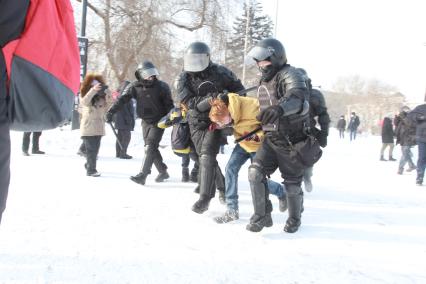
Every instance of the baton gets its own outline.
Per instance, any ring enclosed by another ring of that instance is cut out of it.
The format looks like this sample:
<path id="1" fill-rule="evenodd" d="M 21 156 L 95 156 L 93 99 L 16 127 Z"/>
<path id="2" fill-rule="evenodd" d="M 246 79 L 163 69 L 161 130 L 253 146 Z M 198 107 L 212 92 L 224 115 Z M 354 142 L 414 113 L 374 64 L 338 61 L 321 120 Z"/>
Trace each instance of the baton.
<path id="1" fill-rule="evenodd" d="M 110 125 L 113 132 L 117 140 L 117 142 L 121 150 L 123 150 L 123 147 L 118 137 L 118 135 L 116 131 L 116 130 L 112 124 L 112 122 L 107 123 Z"/>

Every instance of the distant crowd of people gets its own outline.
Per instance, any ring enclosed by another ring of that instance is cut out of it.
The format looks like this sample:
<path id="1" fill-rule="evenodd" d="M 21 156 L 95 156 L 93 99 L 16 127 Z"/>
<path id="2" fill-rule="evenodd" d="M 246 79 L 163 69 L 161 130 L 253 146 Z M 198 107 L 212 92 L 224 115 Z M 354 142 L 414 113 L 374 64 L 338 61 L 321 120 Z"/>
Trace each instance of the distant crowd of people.
<path id="1" fill-rule="evenodd" d="M 382 140 L 382 147 L 380 153 L 380 161 L 397 161 L 393 156 L 394 146 L 399 144 L 401 147 L 401 157 L 398 164 L 397 174 L 402 175 L 404 171 L 409 172 L 417 170 L 416 181 L 416 185 L 423 185 L 424 173 L 426 165 L 426 153 L 425 149 L 426 135 L 426 118 L 426 105 L 421 105 L 412 110 L 407 106 L 402 106 L 398 114 L 394 116 L 393 120 L 389 117 L 384 117 L 382 124 L 382 130 L 381 134 Z M 413 156 L 412 149 L 417 145 L 418 147 L 418 159 L 416 164 L 413 160 Z M 388 160 L 385 159 L 385 152 L 388 147 Z"/>

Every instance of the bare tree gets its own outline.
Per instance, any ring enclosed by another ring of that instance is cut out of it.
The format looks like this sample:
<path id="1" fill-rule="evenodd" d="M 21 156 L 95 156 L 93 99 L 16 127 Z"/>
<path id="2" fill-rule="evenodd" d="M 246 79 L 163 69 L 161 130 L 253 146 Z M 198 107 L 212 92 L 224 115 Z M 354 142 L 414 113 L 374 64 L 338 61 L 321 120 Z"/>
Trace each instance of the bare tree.
<path id="1" fill-rule="evenodd" d="M 130 76 L 134 66 L 143 58 L 152 58 L 154 63 L 161 64 L 174 62 L 171 50 L 171 40 L 173 36 L 170 27 L 192 31 L 200 29 L 206 26 L 217 26 L 217 15 L 220 11 L 218 0 L 202 0 L 196 1 L 174 0 L 161 1 L 143 0 L 90 0 L 88 4 L 89 9 L 102 21 L 103 32 L 94 40 L 99 43 L 96 51 L 105 55 L 110 69 L 114 78 L 119 82 Z"/>

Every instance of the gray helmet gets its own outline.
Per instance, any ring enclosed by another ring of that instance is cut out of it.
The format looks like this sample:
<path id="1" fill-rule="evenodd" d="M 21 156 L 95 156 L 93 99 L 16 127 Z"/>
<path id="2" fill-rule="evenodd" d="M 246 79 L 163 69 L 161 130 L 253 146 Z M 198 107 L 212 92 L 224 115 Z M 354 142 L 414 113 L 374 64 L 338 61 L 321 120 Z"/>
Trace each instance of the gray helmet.
<path id="1" fill-rule="evenodd" d="M 400 112 L 404 112 L 407 113 L 411 111 L 411 110 L 408 106 L 404 105 L 406 106 L 402 106 L 400 110 Z"/>
<path id="2" fill-rule="evenodd" d="M 200 42 L 193 42 L 187 47 L 184 57 L 184 71 L 191 72 L 200 72 L 204 70 L 209 66 L 210 60 L 210 49 L 206 43 Z"/>
<path id="3" fill-rule="evenodd" d="M 158 70 L 156 68 L 152 62 L 148 61 L 144 61 L 142 64 L 138 65 L 137 69 L 135 73 L 135 77 L 139 80 L 145 80 L 152 76 L 158 76 L 159 74 Z"/>
<path id="4" fill-rule="evenodd" d="M 269 60 L 274 67 L 278 68 L 285 64 L 286 64 L 287 60 L 285 51 L 284 47 L 281 42 L 273 38 L 267 38 L 257 42 L 255 46 L 250 51 L 247 56 L 257 61 Z"/>

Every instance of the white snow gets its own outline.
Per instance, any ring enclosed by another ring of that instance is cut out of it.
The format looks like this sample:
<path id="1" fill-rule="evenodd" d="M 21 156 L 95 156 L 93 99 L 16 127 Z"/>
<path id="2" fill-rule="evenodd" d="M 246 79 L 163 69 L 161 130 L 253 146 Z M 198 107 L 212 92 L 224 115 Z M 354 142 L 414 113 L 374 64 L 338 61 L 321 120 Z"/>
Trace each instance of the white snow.
<path id="1" fill-rule="evenodd" d="M 314 191 L 305 194 L 305 209 L 300 230 L 294 234 L 283 233 L 283 226 L 288 214 L 278 212 L 278 200 L 272 195 L 274 226 L 257 233 L 248 232 L 245 227 L 253 211 L 247 177 L 247 164 L 240 171 L 240 220 L 229 224 L 217 224 L 211 219 L 226 210 L 215 197 L 208 211 L 200 216 L 189 209 L 198 197 L 193 191 L 195 183 L 181 183 L 180 158 L 174 155 L 169 147 L 160 150 L 169 168 L 171 179 L 164 183 L 155 183 L 156 169 L 148 178 L 146 187 L 130 182 L 129 176 L 138 173 L 143 155 L 143 145 L 139 125 L 132 138 L 129 154 L 134 156 L 134 160 L 122 160 L 115 158 L 115 140 L 110 129 L 102 140 L 98 164 L 99 178 L 86 177 L 83 158 L 76 155 L 80 140 L 78 131 L 70 131 L 68 127 L 44 132 L 40 140 L 41 148 L 47 155 L 21 156 L 22 133 L 12 131 L 12 176 L 7 206 L 0 229 L 0 283 L 328 283 L 426 283 L 426 187 L 415 186 L 415 172 L 397 175 L 397 162 L 379 162 L 381 139 L 377 136 L 363 136 L 351 143 L 348 137 L 341 141 L 333 130 L 323 157 L 314 169 Z M 232 149 L 232 138 L 224 155 L 217 155 L 223 171 Z M 170 133 L 168 129 L 161 144 L 170 145 Z M 395 158 L 400 158 L 400 147 L 395 147 Z M 278 171 L 273 178 L 280 181 Z"/>

